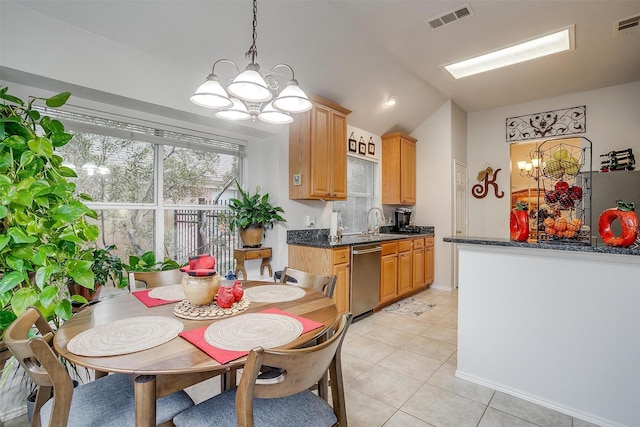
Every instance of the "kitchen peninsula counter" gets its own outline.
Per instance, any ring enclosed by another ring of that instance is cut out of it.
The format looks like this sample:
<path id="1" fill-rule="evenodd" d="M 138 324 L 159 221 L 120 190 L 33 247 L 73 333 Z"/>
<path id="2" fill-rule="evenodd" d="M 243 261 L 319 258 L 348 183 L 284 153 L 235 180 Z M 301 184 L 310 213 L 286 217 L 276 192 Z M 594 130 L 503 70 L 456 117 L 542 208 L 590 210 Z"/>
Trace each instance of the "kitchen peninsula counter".
<path id="1" fill-rule="evenodd" d="M 533 243 L 513 241 L 509 239 L 466 236 L 457 236 L 453 237 L 446 237 L 442 240 L 446 242 L 490 246 L 515 247 L 552 250 L 591 253 L 616 254 L 621 255 L 633 255 L 640 256 L 640 248 L 636 249 L 606 246 L 601 246 L 595 247 L 593 246 L 567 243 L 547 243 L 543 242 Z"/>
<path id="2" fill-rule="evenodd" d="M 459 273 L 457 377 L 507 393 L 600 426 L 640 426 L 640 341 L 640 249 L 599 247 L 546 243 L 528 243 L 481 237 L 447 237 L 443 241 L 457 244 Z"/>
<path id="3" fill-rule="evenodd" d="M 375 235 L 365 236 L 358 234 L 354 234 L 344 235 L 338 242 L 329 242 L 329 229 L 300 230 L 287 230 L 287 244 L 321 248 L 334 248 L 373 243 L 378 243 L 409 238 L 434 237 L 434 227 L 430 226 L 420 227 L 419 233 L 404 233 L 392 232 L 389 228 L 381 227 L 380 235 Z"/>

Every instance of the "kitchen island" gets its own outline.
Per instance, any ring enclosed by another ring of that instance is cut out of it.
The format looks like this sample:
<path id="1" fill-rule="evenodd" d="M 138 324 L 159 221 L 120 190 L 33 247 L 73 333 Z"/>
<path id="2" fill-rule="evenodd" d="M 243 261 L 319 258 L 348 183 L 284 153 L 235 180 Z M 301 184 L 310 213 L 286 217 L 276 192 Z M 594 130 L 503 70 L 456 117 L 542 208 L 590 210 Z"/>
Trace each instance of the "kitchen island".
<path id="1" fill-rule="evenodd" d="M 451 237 L 443 241 L 457 244 L 459 255 L 459 305 L 457 377 L 498 390 L 602 426 L 640 426 L 640 298 L 640 249 L 597 247 L 560 244 L 531 244 L 491 238 Z"/>

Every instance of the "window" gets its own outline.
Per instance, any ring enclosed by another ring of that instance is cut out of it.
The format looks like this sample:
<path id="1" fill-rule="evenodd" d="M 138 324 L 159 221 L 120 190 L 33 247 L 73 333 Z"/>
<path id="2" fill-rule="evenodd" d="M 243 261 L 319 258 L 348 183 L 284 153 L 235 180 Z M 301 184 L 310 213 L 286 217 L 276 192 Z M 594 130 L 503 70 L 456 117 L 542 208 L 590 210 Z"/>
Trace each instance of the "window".
<path id="1" fill-rule="evenodd" d="M 86 204 L 98 212 L 98 225 L 101 231 L 98 244 L 102 246 L 114 244 L 118 247 L 118 254 L 125 262 L 129 255 L 154 250 L 158 255 L 174 259 L 181 263 L 186 262 L 189 256 L 201 253 L 210 253 L 216 256 L 220 272 L 233 266 L 232 252 L 235 242 L 235 234 L 230 232 L 226 225 L 227 207 L 216 203 L 220 198 L 223 203 L 236 193 L 228 189 L 239 175 L 245 145 L 232 142 L 211 140 L 198 136 L 151 128 L 119 121 L 54 110 L 45 113 L 63 120 L 67 130 L 74 134 L 74 138 L 66 145 L 55 150 L 75 172 L 76 192 L 90 195 L 92 200 Z"/>
<path id="2" fill-rule="evenodd" d="M 375 186 L 375 175 L 377 163 L 356 157 L 348 156 L 347 171 L 347 190 L 348 196 L 347 201 L 334 202 L 333 207 L 334 211 L 339 211 L 345 233 L 358 233 L 364 231 L 366 227 L 366 220 L 365 215 L 370 208 L 374 206 Z"/>

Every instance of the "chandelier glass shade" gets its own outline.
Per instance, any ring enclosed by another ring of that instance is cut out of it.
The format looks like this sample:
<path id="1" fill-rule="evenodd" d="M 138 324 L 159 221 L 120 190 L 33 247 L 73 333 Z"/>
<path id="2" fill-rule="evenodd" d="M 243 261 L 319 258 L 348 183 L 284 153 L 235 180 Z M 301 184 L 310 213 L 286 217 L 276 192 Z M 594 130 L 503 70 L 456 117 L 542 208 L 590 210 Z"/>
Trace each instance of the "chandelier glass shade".
<path id="1" fill-rule="evenodd" d="M 191 102 L 202 107 L 218 110 L 214 116 L 229 120 L 244 120 L 257 118 L 268 123 L 283 124 L 292 123 L 293 117 L 289 114 L 309 111 L 312 107 L 312 103 L 299 85 L 292 68 L 286 64 L 279 64 L 275 66 L 263 77 L 260 73 L 260 66 L 256 63 L 257 53 L 256 41 L 257 11 L 257 0 L 253 0 L 253 44 L 245 54 L 246 58 L 251 60 L 244 71 L 240 72 L 236 64 L 228 59 L 220 59 L 213 64 L 211 73 L 190 98 Z M 237 75 L 230 82 L 225 89 L 215 73 L 215 66 L 221 62 L 230 63 L 235 67 Z M 286 67 L 291 73 L 291 78 L 284 89 L 278 94 L 280 86 L 274 71 L 281 67 Z"/>
<path id="2" fill-rule="evenodd" d="M 541 162 L 540 158 L 538 158 L 538 153 L 534 151 L 530 154 L 528 159 L 523 161 L 518 161 L 517 164 L 521 176 L 538 180 L 541 174 L 541 170 L 544 166 L 544 162 Z"/>

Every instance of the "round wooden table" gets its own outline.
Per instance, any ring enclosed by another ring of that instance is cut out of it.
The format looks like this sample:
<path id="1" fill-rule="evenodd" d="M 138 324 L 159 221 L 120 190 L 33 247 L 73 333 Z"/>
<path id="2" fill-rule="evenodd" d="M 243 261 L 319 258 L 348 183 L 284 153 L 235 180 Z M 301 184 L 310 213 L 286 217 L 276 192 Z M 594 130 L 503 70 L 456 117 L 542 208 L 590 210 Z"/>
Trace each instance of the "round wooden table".
<path id="1" fill-rule="evenodd" d="M 198 348 L 181 337 L 177 337 L 166 343 L 150 349 L 122 355 L 105 357 L 89 357 L 76 355 L 67 350 L 67 345 L 71 339 L 82 332 L 97 326 L 118 320 L 142 316 L 166 316 L 180 320 L 184 325 L 184 331 L 206 326 L 219 320 L 188 320 L 174 316 L 173 311 L 175 303 L 148 308 L 134 296 L 127 293 L 103 300 L 83 310 L 64 323 L 57 331 L 54 341 L 55 350 L 71 363 L 101 372 L 131 374 L 135 376 L 134 386 L 136 405 L 136 426 L 155 426 L 155 402 L 157 398 L 167 395 L 212 377 L 225 374 L 243 366 L 245 357 L 221 365 Z M 260 311 L 271 308 L 276 308 L 323 324 L 325 326 L 304 334 L 282 348 L 295 348 L 324 333 L 337 317 L 337 309 L 333 301 L 321 293 L 305 289 L 305 295 L 297 300 L 273 303 L 251 302 L 250 307 L 236 316 Z M 273 282 L 243 281 L 243 288 L 264 285 L 273 285 Z"/>

